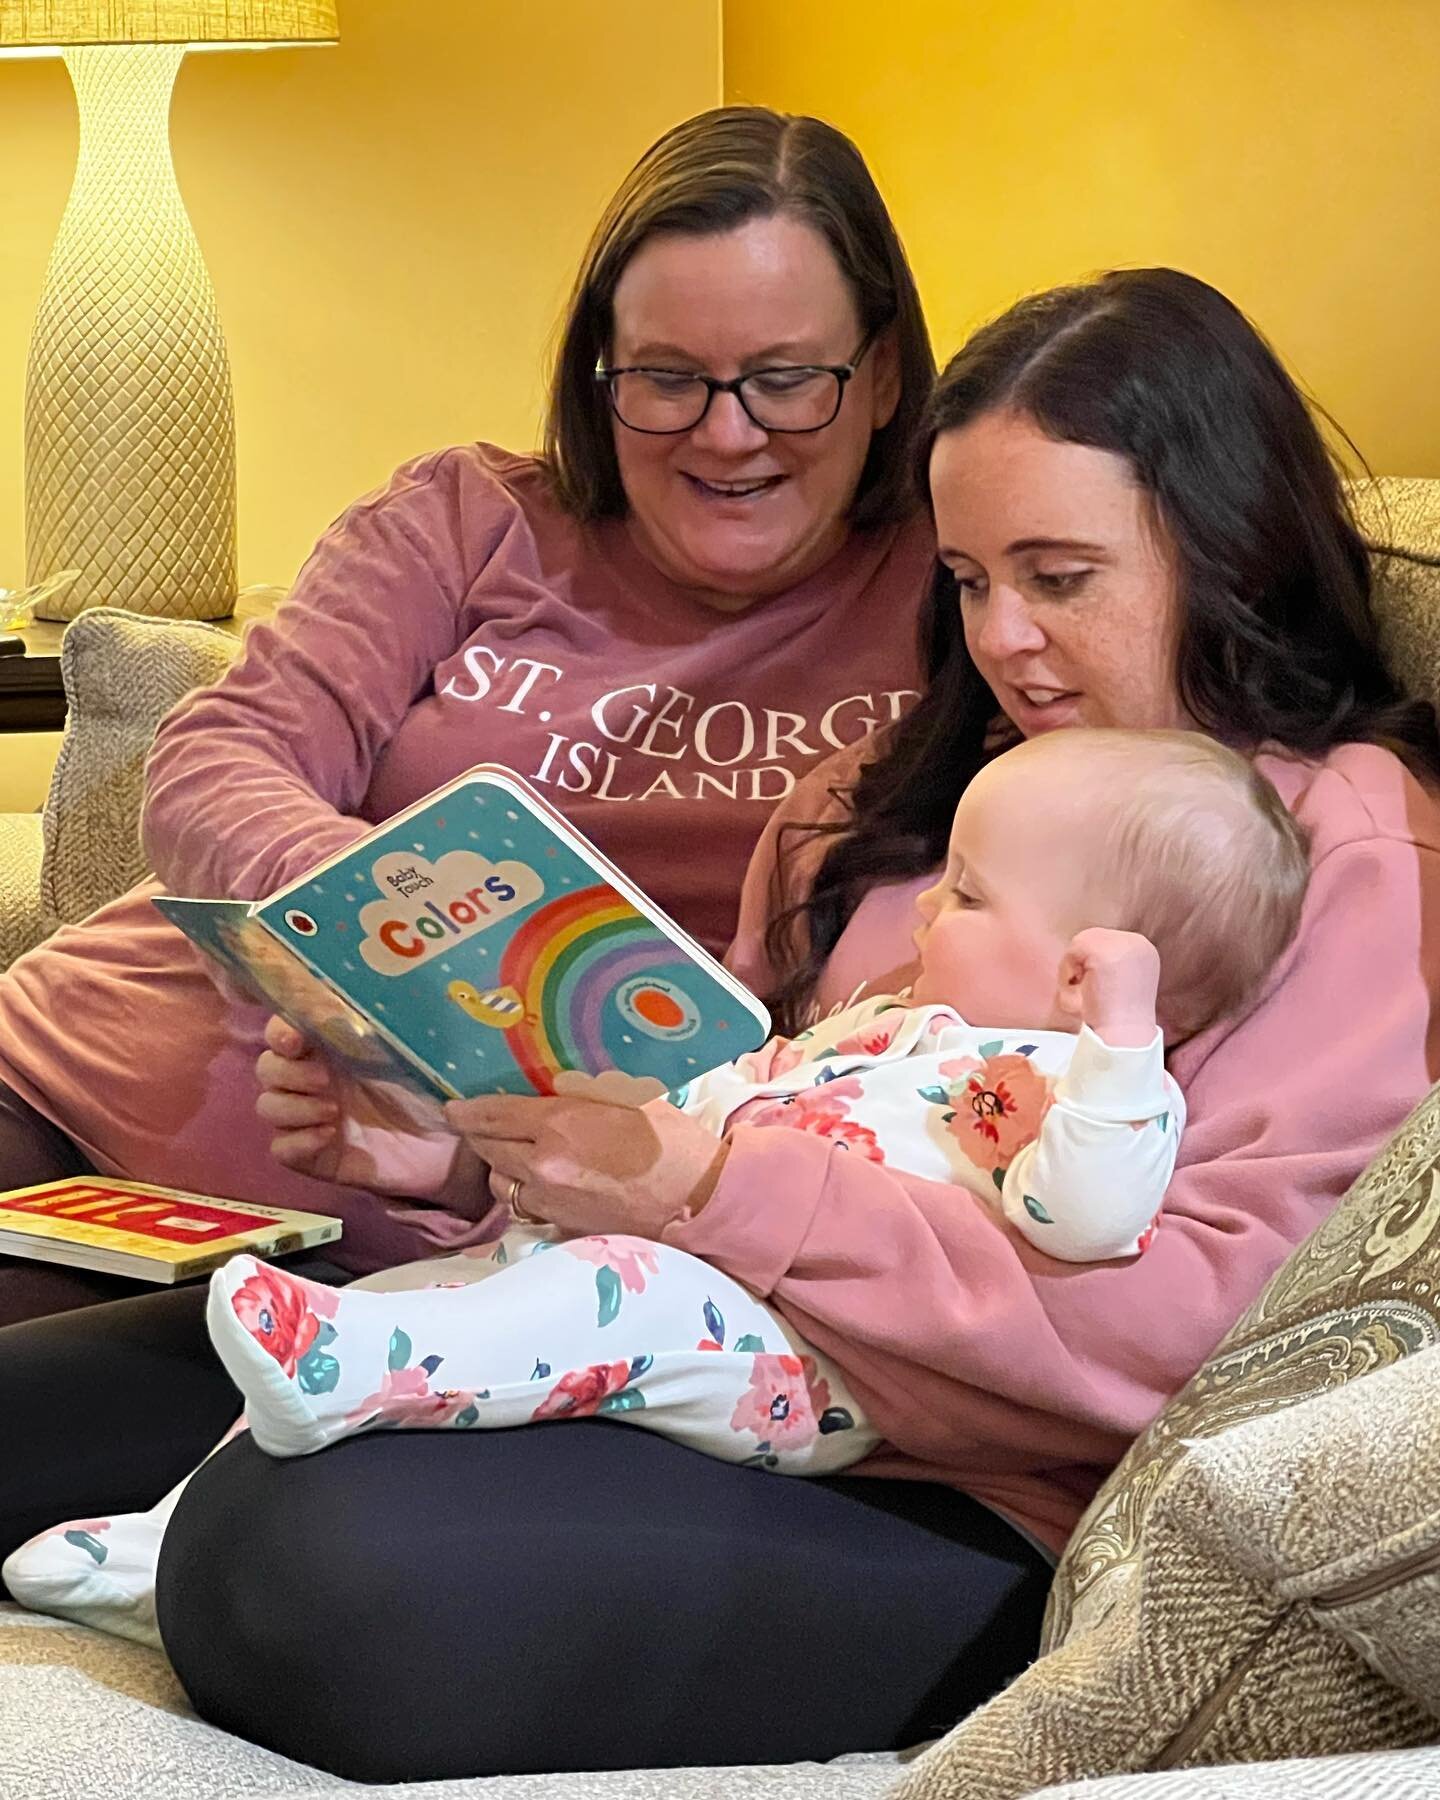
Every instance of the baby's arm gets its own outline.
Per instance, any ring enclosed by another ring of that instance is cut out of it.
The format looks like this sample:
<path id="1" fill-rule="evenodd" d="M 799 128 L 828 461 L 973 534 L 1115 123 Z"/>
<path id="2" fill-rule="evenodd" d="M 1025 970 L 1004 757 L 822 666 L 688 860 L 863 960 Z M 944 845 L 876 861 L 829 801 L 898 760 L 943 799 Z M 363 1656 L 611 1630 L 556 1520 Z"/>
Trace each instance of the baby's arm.
<path id="1" fill-rule="evenodd" d="M 1007 1171 L 1001 1201 L 1007 1218 L 1038 1249 L 1065 1261 L 1088 1262 L 1132 1255 L 1143 1249 L 1172 1174 L 1184 1120 L 1184 1099 L 1164 1068 L 1162 1039 L 1154 1014 L 1160 962 L 1152 945 L 1137 934 L 1096 929 L 1080 933 L 1068 948 L 1060 973 L 1061 1008 L 1082 1020 L 1076 1051 L 1035 1140 L 1016 1157 Z"/>

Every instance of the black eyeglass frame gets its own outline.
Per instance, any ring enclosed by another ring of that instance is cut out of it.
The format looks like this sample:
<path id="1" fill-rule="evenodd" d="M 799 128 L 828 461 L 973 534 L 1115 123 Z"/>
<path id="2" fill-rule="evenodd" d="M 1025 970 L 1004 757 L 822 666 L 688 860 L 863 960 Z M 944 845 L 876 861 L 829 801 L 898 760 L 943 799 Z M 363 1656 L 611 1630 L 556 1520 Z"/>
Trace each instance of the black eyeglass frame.
<path id="1" fill-rule="evenodd" d="M 850 361 L 833 365 L 773 365 L 748 371 L 739 377 L 723 380 L 697 372 L 659 369 L 645 364 L 614 367 L 597 366 L 592 379 L 605 387 L 612 413 L 623 427 L 642 435 L 680 435 L 696 429 L 704 422 L 717 393 L 732 393 L 748 418 L 762 431 L 784 435 L 808 435 L 832 426 L 842 408 L 846 388 L 872 345 L 876 334 L 872 332 L 862 342 Z M 837 383 L 835 408 L 830 417 L 821 424 L 804 427 L 781 427 L 771 425 L 755 416 L 741 389 L 745 382 L 765 374 L 823 373 L 832 376 Z M 626 420 L 619 411 L 613 388 L 614 379 L 627 374 L 661 374 L 673 376 L 687 374 L 687 378 L 703 384 L 707 391 L 704 405 L 698 417 L 687 426 L 662 429 L 638 427 Z"/>

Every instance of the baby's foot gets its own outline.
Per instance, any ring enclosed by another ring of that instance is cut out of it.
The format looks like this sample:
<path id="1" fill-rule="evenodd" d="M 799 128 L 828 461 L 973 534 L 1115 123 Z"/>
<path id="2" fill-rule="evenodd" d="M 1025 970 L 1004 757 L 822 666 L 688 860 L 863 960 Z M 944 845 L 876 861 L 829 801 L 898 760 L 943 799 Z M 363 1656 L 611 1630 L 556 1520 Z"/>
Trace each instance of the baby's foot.
<path id="1" fill-rule="evenodd" d="M 74 1520 L 44 1531 L 11 1553 L 0 1572 L 12 1598 L 23 1607 L 73 1621 L 159 1648 L 160 1644 L 154 1606 L 155 1576 L 161 1539 L 171 1509 L 167 1506 L 144 1513 L 121 1514 L 112 1518 Z"/>
<path id="2" fill-rule="evenodd" d="M 324 1447 L 334 1434 L 319 1423 L 306 1395 L 333 1390 L 339 1367 L 325 1347 L 336 1338 L 333 1320 L 341 1297 L 332 1289 L 239 1254 L 212 1275 L 207 1312 L 208 1331 L 221 1360 L 244 1396 L 248 1426 L 259 1447 L 276 1456 L 304 1455 Z"/>

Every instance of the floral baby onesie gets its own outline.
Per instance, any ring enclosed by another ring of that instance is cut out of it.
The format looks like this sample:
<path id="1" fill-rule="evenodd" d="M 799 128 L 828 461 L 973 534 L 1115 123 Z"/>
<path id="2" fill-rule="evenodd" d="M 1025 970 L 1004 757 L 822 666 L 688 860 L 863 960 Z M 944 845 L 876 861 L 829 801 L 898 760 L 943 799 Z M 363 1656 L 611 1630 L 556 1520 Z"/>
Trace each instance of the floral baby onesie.
<path id="1" fill-rule="evenodd" d="M 885 995 L 860 1002 L 792 1039 L 779 1039 L 678 1089 L 670 1101 L 720 1135 L 735 1125 L 797 1129 L 829 1139 L 838 1149 L 932 1180 L 960 1185 L 993 1204 L 1037 1248 L 1064 1261 L 1095 1261 L 1135 1255 L 1150 1241 L 1174 1165 L 1185 1117 L 1183 1096 L 1164 1068 L 1161 1033 L 1144 1049 L 1112 1048 L 1085 1027 L 1077 1034 L 976 1028 L 945 1005 L 918 1006 Z"/>

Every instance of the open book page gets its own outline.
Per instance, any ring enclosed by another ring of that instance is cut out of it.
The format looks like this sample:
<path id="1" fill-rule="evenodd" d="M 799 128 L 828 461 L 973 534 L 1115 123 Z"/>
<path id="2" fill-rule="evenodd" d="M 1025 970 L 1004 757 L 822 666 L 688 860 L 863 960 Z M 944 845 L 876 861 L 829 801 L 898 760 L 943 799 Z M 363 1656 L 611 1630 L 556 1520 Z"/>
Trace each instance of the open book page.
<path id="1" fill-rule="evenodd" d="M 442 1099 L 454 1096 L 406 1058 L 364 1016 L 270 933 L 253 914 L 249 902 L 157 896 L 153 904 L 203 951 L 222 966 L 244 992 L 289 1021 L 349 1075 L 370 1082 L 393 1082 L 411 1092 Z"/>

